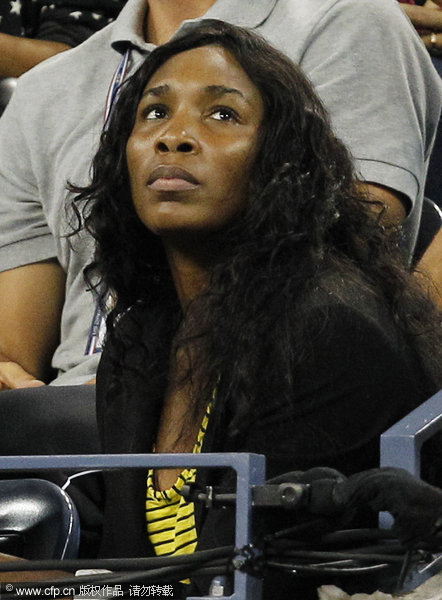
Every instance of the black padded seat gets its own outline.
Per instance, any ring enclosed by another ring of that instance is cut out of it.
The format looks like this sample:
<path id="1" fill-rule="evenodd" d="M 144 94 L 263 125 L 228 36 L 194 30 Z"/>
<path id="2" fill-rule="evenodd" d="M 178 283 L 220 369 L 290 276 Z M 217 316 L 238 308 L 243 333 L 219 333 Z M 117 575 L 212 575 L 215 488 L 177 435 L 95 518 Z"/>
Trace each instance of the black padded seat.
<path id="1" fill-rule="evenodd" d="M 61 559 L 76 558 L 78 553 L 80 530 L 79 518 L 75 507 L 69 495 L 56 485 L 48 481 L 37 479 L 24 479 L 20 480 L 0 480 L 0 552 L 28 559 Z"/>

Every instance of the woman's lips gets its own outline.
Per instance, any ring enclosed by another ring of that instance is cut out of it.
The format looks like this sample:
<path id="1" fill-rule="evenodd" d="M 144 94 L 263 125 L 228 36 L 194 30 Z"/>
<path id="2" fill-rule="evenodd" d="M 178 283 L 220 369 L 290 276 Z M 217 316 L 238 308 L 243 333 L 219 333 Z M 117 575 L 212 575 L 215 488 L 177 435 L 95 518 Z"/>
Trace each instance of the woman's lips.
<path id="1" fill-rule="evenodd" d="M 188 191 L 196 188 L 197 184 L 190 183 L 186 180 L 179 178 L 157 178 L 153 183 L 148 186 L 155 191 L 169 192 L 173 192 Z"/>
<path id="2" fill-rule="evenodd" d="M 148 180 L 147 185 L 152 189 L 156 191 L 169 192 L 175 192 L 188 191 L 196 188 L 199 184 L 198 180 L 190 173 L 181 167 L 161 165 L 153 170 Z"/>

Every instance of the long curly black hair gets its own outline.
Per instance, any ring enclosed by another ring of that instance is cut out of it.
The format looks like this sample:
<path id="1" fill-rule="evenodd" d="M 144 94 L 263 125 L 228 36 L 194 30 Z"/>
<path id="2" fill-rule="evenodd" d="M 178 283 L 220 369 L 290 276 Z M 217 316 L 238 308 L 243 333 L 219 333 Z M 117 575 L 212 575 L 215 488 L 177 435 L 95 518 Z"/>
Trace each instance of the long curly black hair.
<path id="1" fill-rule="evenodd" d="M 87 188 L 70 187 L 77 195 L 74 203 L 84 226 L 97 241 L 94 261 L 87 269 L 87 276 L 97 289 L 111 291 L 116 301 L 108 320 L 108 335 L 118 335 L 116 320 L 134 306 L 142 304 L 155 318 L 151 339 L 144 340 L 146 395 L 159 379 L 166 383 L 171 346 L 176 352 L 184 348 L 192 359 L 185 377 L 197 381 L 194 402 L 195 411 L 206 405 L 216 385 L 220 404 L 234 397 L 236 410 L 230 425 L 232 435 L 241 431 L 245 416 L 256 398 L 278 397 L 282 403 L 291 399 L 294 383 L 291 376 L 294 364 L 301 361 L 305 346 L 299 317 L 302 305 L 329 272 L 336 275 L 331 293 L 341 294 L 343 287 L 362 288 L 386 306 L 392 319 L 418 353 L 432 380 L 441 382 L 441 320 L 438 312 L 413 280 L 399 250 L 399 233 L 379 225 L 379 212 L 359 190 L 348 151 L 332 131 L 326 111 L 300 68 L 254 33 L 220 22 L 202 23 L 154 51 L 124 85 L 109 127 L 104 133 L 94 160 L 92 182 Z M 137 107 L 146 84 L 159 67 L 175 54 L 206 45 L 217 45 L 230 51 L 260 92 L 265 106 L 258 151 L 250 182 L 248 205 L 243 215 L 223 233 L 223 256 L 212 269 L 209 289 L 183 313 L 178 301 L 161 241 L 140 222 L 132 204 L 125 148 L 133 126 Z M 132 342 L 121 340 L 122 354 Z M 118 385 L 118 364 L 115 365 L 115 385 Z"/>

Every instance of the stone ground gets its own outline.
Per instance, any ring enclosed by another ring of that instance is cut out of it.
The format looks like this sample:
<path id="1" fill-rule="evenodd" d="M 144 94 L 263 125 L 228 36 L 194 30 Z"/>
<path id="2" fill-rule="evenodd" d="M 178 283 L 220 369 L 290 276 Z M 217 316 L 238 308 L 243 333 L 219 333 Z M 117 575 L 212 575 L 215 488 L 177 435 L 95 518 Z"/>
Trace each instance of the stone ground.
<path id="1" fill-rule="evenodd" d="M 326 585 L 322 586 L 318 589 L 318 600 L 442 600 L 442 572 L 428 580 L 414 591 L 404 595 L 397 596 L 380 592 L 376 592 L 372 594 L 359 593 L 350 596 L 340 589 L 335 586 Z"/>

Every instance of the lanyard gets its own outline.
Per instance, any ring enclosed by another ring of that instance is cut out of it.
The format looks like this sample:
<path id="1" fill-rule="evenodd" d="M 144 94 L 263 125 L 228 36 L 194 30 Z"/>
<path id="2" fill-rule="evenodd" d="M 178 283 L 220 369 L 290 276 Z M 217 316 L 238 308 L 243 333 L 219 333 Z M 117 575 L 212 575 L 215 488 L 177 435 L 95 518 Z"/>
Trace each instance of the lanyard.
<path id="1" fill-rule="evenodd" d="M 111 81 L 107 95 L 105 106 L 104 119 L 104 129 L 107 129 L 117 101 L 119 97 L 121 89 L 121 85 L 124 81 L 127 73 L 131 52 L 130 48 L 126 50 L 126 51 L 120 64 L 116 70 Z"/>
<path id="2" fill-rule="evenodd" d="M 121 85 L 124 81 L 127 74 L 131 52 L 129 48 L 125 53 L 123 58 L 116 70 L 111 81 L 107 95 L 104 114 L 104 130 L 107 130 L 112 117 L 113 112 L 121 91 Z M 88 337 L 85 355 L 92 355 L 102 351 L 102 348 L 106 330 L 106 315 L 97 303 L 94 313 Z M 106 299 L 106 305 L 111 304 L 110 294 Z"/>

